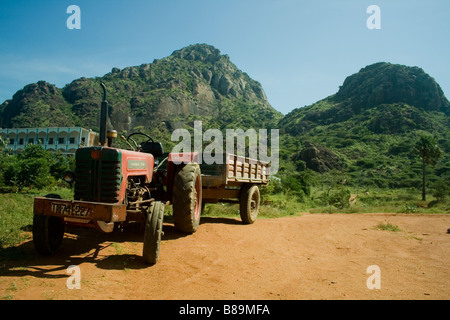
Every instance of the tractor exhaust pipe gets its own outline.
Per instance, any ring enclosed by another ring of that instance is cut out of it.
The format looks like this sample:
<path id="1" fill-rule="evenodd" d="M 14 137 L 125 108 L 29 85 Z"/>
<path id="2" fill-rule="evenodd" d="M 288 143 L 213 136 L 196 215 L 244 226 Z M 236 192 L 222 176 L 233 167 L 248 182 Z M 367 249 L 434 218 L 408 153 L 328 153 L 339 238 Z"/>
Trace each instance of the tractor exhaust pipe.
<path id="1" fill-rule="evenodd" d="M 101 82 L 101 86 L 103 90 L 103 99 L 101 103 L 100 127 L 100 134 L 99 141 L 101 146 L 106 146 L 107 144 L 107 127 L 108 107 L 108 103 L 106 99 L 106 87 L 103 82 L 102 84 Z"/>

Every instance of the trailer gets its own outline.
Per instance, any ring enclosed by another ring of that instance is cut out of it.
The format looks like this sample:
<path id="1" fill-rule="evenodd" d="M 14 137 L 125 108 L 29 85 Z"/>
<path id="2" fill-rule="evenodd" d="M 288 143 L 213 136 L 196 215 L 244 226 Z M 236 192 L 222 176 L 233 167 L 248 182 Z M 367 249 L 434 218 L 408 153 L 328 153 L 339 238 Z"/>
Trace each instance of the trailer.
<path id="1" fill-rule="evenodd" d="M 200 166 L 202 175 L 202 198 L 203 208 L 206 203 L 228 202 L 231 203 L 239 203 L 241 220 L 246 224 L 251 224 L 255 222 L 259 211 L 260 203 L 260 192 L 259 187 L 269 183 L 270 167 L 269 163 L 229 153 L 225 153 L 218 157 L 222 159 L 219 164 L 215 163 L 211 164 L 202 163 Z"/>

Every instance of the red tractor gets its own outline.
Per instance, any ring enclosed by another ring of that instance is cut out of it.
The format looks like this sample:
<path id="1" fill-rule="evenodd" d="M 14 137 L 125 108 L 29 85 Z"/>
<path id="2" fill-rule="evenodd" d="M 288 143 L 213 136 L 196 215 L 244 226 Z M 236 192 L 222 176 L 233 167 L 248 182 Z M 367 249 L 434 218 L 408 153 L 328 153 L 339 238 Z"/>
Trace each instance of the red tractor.
<path id="1" fill-rule="evenodd" d="M 155 170 L 155 159 L 163 156 L 163 146 L 144 133 L 134 133 L 128 136 L 127 141 L 131 147 L 134 142 L 133 136 L 140 135 L 145 137 L 145 141 L 135 147 L 136 151 L 112 148 L 112 139 L 118 137 L 114 130 L 107 132 L 106 128 L 108 109 L 106 98 L 106 88 L 103 83 L 104 96 L 101 106 L 100 137 L 100 146 L 81 148 L 76 151 L 76 168 L 74 173 L 68 172 L 63 179 L 70 183 L 74 182 L 74 200 L 64 200 L 56 194 L 51 194 L 44 197 L 36 197 L 34 201 L 33 240 L 36 250 L 43 255 L 50 255 L 60 246 L 64 233 L 64 225 L 73 225 L 97 228 L 104 232 L 112 232 L 115 224 L 119 224 L 134 221 L 145 223 L 143 250 L 143 259 L 150 264 L 154 264 L 158 260 L 165 204 L 171 200 L 173 206 L 174 223 L 177 229 L 183 232 L 194 233 L 198 228 L 202 203 L 202 189 L 200 167 L 195 161 L 195 154 L 191 154 L 192 163 L 175 165 L 169 153 L 165 170 Z M 173 197 L 174 192 L 177 196 Z"/>
<path id="2" fill-rule="evenodd" d="M 258 213 L 260 200 L 258 184 L 266 184 L 268 180 L 269 168 L 267 163 L 233 155 L 226 154 L 223 165 L 205 167 L 204 177 L 197 159 L 199 153 L 181 154 L 169 154 L 165 157 L 162 145 L 143 133 L 132 133 L 125 139 L 132 150 L 119 149 L 112 147 L 112 140 L 117 137 L 116 131 L 106 131 L 108 104 L 106 100 L 106 87 L 102 82 L 103 94 L 100 122 L 99 146 L 81 148 L 77 150 L 75 158 L 75 172 L 66 172 L 64 180 L 74 184 L 74 200 L 63 200 L 59 195 L 53 194 L 34 198 L 33 240 L 35 248 L 40 254 L 49 255 L 55 252 L 62 242 L 65 225 L 72 225 L 97 228 L 103 232 L 111 233 L 116 225 L 123 225 L 130 222 L 139 222 L 145 224 L 143 247 L 143 260 L 149 264 L 155 264 L 159 257 L 159 250 L 162 232 L 165 205 L 170 202 L 173 206 L 173 217 L 175 228 L 183 233 L 194 233 L 199 226 L 202 202 L 233 201 L 240 203 L 242 221 L 248 224 L 254 222 Z M 139 144 L 132 138 L 139 135 L 144 137 L 144 142 Z M 186 159 L 186 155 L 190 161 L 181 163 L 173 161 L 181 158 Z M 159 159 L 163 160 L 154 168 Z"/>

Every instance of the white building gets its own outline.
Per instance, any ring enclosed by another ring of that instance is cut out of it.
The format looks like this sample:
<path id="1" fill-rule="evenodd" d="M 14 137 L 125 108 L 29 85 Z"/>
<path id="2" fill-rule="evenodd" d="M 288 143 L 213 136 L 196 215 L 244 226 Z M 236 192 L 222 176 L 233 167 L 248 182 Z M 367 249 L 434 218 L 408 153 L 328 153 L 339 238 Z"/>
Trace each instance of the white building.
<path id="1" fill-rule="evenodd" d="M 6 144 L 6 148 L 13 150 L 15 152 L 19 152 L 25 148 L 28 144 L 42 144 L 45 150 L 55 151 L 59 151 L 63 154 L 68 155 L 74 155 L 77 149 L 81 147 L 97 145 L 98 143 L 98 133 L 79 127 L 51 127 L 47 128 L 22 128 L 0 129 L 0 136 Z"/>

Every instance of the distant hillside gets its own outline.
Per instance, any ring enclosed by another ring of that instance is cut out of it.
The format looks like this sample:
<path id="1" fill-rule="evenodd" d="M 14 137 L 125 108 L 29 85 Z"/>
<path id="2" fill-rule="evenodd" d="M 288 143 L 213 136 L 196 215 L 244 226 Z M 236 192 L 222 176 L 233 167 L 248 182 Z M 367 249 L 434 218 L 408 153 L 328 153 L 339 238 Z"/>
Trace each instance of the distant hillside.
<path id="1" fill-rule="evenodd" d="M 284 155 L 285 161 L 294 161 L 298 170 L 308 168 L 322 172 L 337 168 L 353 176 L 353 183 L 360 184 L 368 183 L 388 187 L 413 187 L 420 184 L 420 162 L 417 155 L 412 150 L 415 141 L 421 134 L 432 134 L 438 140 L 440 148 L 444 151 L 444 157 L 433 170 L 434 178 L 450 175 L 450 104 L 437 83 L 420 68 L 386 63 L 377 63 L 361 69 L 358 73 L 347 77 L 337 93 L 310 106 L 293 110 L 278 123 L 286 135 L 284 147 L 287 151 Z M 326 156 L 321 158 L 320 154 L 332 155 L 332 161 Z M 319 153 L 317 148 L 325 148 L 326 152 Z M 308 158 L 306 154 L 315 155 Z"/>
<path id="2" fill-rule="evenodd" d="M 14 95 L 12 99 L 4 102 L 0 107 L 0 127 L 15 127 L 64 126 L 76 125 L 96 130 L 99 125 L 98 119 L 102 92 L 99 83 L 104 82 L 108 90 L 111 126 L 120 132 L 130 132 L 136 130 L 153 131 L 169 133 L 176 128 L 188 126 L 196 119 L 204 121 L 204 127 L 213 126 L 217 128 L 232 127 L 248 128 L 270 127 L 275 125 L 282 115 L 270 106 L 261 85 L 239 69 L 232 63 L 227 55 L 221 55 L 219 50 L 206 44 L 197 44 L 175 51 L 171 56 L 142 65 L 121 69 L 113 68 L 111 72 L 99 78 L 80 78 L 60 89 L 44 81 L 28 85 Z"/>

